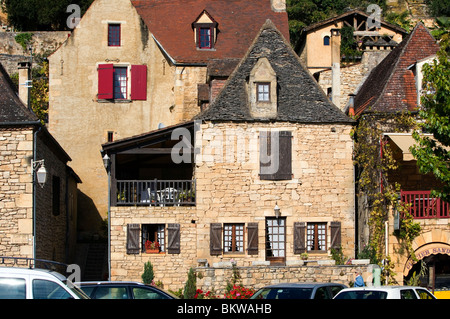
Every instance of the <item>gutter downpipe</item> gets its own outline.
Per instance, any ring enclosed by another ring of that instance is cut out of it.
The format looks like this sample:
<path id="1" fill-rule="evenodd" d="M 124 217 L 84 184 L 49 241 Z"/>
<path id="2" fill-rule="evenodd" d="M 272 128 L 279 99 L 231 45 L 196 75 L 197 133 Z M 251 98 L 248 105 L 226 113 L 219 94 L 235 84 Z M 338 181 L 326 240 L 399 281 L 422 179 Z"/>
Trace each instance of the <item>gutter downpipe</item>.
<path id="1" fill-rule="evenodd" d="M 31 165 L 32 172 L 33 194 L 33 217 L 32 215 L 33 221 L 33 258 L 37 258 L 36 253 L 36 175 L 34 171 L 33 164 L 32 162 Z M 37 160 L 37 136 L 40 131 L 41 131 L 42 127 L 43 126 L 39 126 L 39 129 L 34 133 L 33 150 L 33 162 Z"/>

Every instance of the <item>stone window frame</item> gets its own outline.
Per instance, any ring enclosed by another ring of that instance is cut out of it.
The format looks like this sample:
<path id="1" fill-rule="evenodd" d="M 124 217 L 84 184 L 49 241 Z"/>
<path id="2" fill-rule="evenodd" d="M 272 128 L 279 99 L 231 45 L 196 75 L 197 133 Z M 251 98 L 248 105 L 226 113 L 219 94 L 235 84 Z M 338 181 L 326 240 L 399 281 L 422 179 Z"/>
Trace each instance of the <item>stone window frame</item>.
<path id="1" fill-rule="evenodd" d="M 245 237 L 245 223 L 223 223 L 223 246 L 224 254 L 228 254 L 232 253 L 235 254 L 244 253 Z M 230 244 L 230 249 L 227 248 Z"/>
<path id="2" fill-rule="evenodd" d="M 278 113 L 277 84 L 278 86 L 277 76 L 269 61 L 266 57 L 261 57 L 256 63 L 250 73 L 247 84 L 248 86 L 248 96 L 250 103 L 250 113 L 253 118 L 269 119 L 273 119 L 277 117 Z M 258 86 L 261 84 L 269 84 L 269 100 L 260 101 L 258 95 Z"/>

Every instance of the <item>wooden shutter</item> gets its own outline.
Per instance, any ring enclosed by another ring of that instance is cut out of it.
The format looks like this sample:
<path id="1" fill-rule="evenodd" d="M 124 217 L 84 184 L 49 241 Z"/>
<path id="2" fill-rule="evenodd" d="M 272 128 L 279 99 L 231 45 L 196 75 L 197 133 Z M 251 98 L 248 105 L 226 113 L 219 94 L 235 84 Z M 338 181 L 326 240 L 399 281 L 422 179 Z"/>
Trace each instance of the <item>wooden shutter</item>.
<path id="1" fill-rule="evenodd" d="M 222 224 L 218 223 L 212 223 L 210 226 L 210 254 L 213 256 L 222 254 Z"/>
<path id="2" fill-rule="evenodd" d="M 168 253 L 171 254 L 179 254 L 180 252 L 180 225 L 178 224 L 168 224 Z"/>
<path id="3" fill-rule="evenodd" d="M 330 226 L 331 230 L 331 249 L 336 249 L 340 247 L 341 247 L 341 223 L 339 222 L 331 222 Z"/>
<path id="4" fill-rule="evenodd" d="M 127 244 L 126 250 L 127 248 L 127 254 L 139 254 L 139 250 L 140 230 L 140 225 L 138 224 L 128 224 L 127 227 Z"/>
<path id="5" fill-rule="evenodd" d="M 131 100 L 147 100 L 147 65 L 132 65 L 131 70 Z"/>
<path id="6" fill-rule="evenodd" d="M 279 168 L 275 178 L 278 180 L 292 180 L 292 136 L 290 131 L 279 131 Z"/>
<path id="7" fill-rule="evenodd" d="M 247 227 L 248 246 L 247 250 L 249 255 L 257 255 L 258 253 L 258 223 L 249 223 Z"/>
<path id="8" fill-rule="evenodd" d="M 278 152 L 272 154 L 272 142 L 274 142 L 272 138 L 273 132 L 264 132 L 260 132 L 260 180 L 288 180 L 292 179 L 292 136 L 290 131 L 283 131 L 277 132 L 278 138 Z M 276 160 L 277 153 L 278 153 L 278 170 L 273 172 L 268 169 Z M 267 158 L 270 158 L 270 161 L 266 163 Z M 267 148 L 263 146 L 267 144 Z"/>
<path id="9" fill-rule="evenodd" d="M 303 222 L 295 222 L 294 225 L 294 254 L 300 254 L 306 252 L 306 224 Z"/>
<path id="10" fill-rule="evenodd" d="M 113 99 L 114 95 L 113 78 L 114 69 L 113 64 L 100 64 L 98 67 L 98 99 Z"/>

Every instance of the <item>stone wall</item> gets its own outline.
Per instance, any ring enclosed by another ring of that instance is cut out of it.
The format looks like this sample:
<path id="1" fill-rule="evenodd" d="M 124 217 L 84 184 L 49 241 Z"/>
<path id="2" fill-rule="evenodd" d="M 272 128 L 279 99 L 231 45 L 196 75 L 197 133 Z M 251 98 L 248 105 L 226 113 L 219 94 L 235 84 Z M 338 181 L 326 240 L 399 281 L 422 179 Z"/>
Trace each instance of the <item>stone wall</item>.
<path id="1" fill-rule="evenodd" d="M 32 178 L 30 164 L 33 154 L 32 150 L 33 138 L 33 128 L 18 128 L 14 129 L 9 128 L 5 129 L 0 129 L 0 232 L 0 255 L 18 257 L 32 257 L 33 238 L 32 236 L 33 228 L 32 217 L 33 213 L 32 206 Z"/>
<path id="2" fill-rule="evenodd" d="M 373 269 L 378 266 L 366 264 L 358 265 L 334 265 L 332 260 L 330 265 L 314 263 L 309 264 L 285 266 L 259 266 L 237 267 L 233 268 L 231 264 L 214 267 L 196 267 L 197 281 L 197 289 L 205 291 L 213 291 L 217 295 L 222 296 L 225 291 L 227 283 L 233 278 L 233 271 L 237 271 L 240 277 L 239 284 L 247 288 L 259 289 L 265 286 L 282 283 L 310 283 L 314 282 L 321 283 L 326 283 L 330 282 L 343 284 L 350 287 L 354 281 L 354 274 L 356 270 L 360 270 L 364 279 L 366 285 L 371 285 L 373 277 Z"/>

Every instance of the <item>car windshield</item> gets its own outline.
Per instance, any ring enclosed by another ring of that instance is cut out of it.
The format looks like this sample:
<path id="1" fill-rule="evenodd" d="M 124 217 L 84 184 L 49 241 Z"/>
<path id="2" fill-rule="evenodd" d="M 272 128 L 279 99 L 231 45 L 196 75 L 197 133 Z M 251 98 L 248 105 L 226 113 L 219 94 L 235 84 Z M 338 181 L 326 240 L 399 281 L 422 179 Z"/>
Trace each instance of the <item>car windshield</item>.
<path id="1" fill-rule="evenodd" d="M 310 299 L 313 288 L 263 288 L 253 295 L 251 299 Z"/>
<path id="2" fill-rule="evenodd" d="M 386 299 L 387 297 L 387 292 L 381 291 L 361 290 L 359 291 L 347 291 L 341 292 L 334 298 L 337 299 Z"/>

